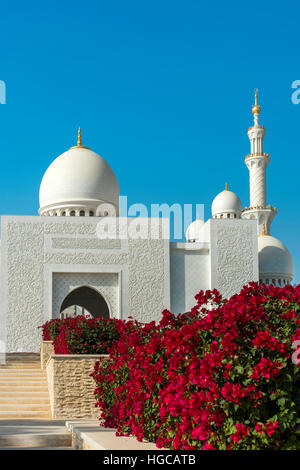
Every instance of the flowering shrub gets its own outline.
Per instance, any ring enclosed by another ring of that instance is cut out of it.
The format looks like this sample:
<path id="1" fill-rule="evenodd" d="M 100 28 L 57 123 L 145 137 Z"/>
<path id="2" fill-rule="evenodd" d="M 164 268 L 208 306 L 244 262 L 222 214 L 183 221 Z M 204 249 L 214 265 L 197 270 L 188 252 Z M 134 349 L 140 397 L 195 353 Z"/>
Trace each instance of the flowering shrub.
<path id="1" fill-rule="evenodd" d="M 95 392 L 102 419 L 107 427 L 116 427 L 119 435 L 135 435 L 138 440 L 145 439 L 156 443 L 158 447 L 166 447 L 176 449 L 299 449 L 300 367 L 292 361 L 292 343 L 300 338 L 300 287 L 286 286 L 282 288 L 251 283 L 238 294 L 225 301 L 216 290 L 203 292 L 196 295 L 197 305 L 188 313 L 176 317 L 166 310 L 158 326 L 153 322 L 144 325 L 133 321 L 117 324 L 121 339 L 112 345 L 109 359 L 96 364 L 93 376 L 97 385 Z M 208 303 L 212 304 L 212 310 L 207 309 Z"/>
<path id="2" fill-rule="evenodd" d="M 73 318 L 67 318 L 61 321 L 59 329 L 59 334 L 54 338 L 53 343 L 55 354 L 106 354 L 113 343 L 113 342 L 119 338 L 119 334 L 116 325 L 121 320 L 113 319 L 105 319 L 101 317 L 93 318 L 87 318 L 83 316 L 77 316 Z"/>
<path id="3" fill-rule="evenodd" d="M 57 318 L 59 319 L 52 319 L 48 321 L 41 326 L 37 327 L 42 329 L 42 337 L 43 341 L 52 341 L 59 335 L 60 331 L 60 326 L 63 321 L 64 320 Z"/>
<path id="4" fill-rule="evenodd" d="M 106 354 L 114 341 L 120 337 L 118 332 L 117 325 L 122 320 L 112 319 L 105 319 L 101 317 L 95 318 L 87 318 L 83 316 L 78 316 L 73 318 L 59 319 L 53 319 L 47 322 L 38 328 L 42 328 L 42 339 L 45 341 L 53 341 L 54 350 L 55 354 Z"/>

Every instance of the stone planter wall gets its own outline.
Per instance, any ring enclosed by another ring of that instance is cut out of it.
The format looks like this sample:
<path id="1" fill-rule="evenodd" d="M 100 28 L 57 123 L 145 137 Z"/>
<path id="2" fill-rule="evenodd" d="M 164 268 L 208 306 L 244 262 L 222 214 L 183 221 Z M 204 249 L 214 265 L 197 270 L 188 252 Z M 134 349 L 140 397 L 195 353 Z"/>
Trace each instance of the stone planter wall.
<path id="1" fill-rule="evenodd" d="M 40 351 L 41 369 L 43 370 L 47 369 L 46 368 L 47 363 L 52 353 L 53 355 L 54 353 L 54 349 L 52 341 L 42 341 L 40 347 Z"/>
<path id="2" fill-rule="evenodd" d="M 56 355 L 52 354 L 47 364 L 47 374 L 52 416 L 55 419 L 95 419 L 99 417 L 99 409 L 95 407 L 96 399 L 95 401 L 94 391 L 96 387 L 95 381 L 90 376 L 94 369 L 94 365 L 97 360 L 108 357 L 107 355 Z"/>

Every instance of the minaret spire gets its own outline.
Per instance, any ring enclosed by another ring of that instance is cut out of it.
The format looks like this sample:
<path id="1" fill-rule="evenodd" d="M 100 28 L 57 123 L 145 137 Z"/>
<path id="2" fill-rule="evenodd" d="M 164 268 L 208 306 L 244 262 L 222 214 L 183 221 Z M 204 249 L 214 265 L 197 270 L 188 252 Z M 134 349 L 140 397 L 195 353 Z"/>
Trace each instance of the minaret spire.
<path id="1" fill-rule="evenodd" d="M 264 231 L 270 234 L 270 226 L 273 219 L 276 214 L 276 209 L 267 205 L 266 176 L 266 169 L 270 160 L 269 154 L 265 153 L 263 149 L 263 144 L 266 133 L 265 127 L 259 124 L 259 116 L 261 111 L 261 107 L 258 103 L 257 95 L 259 90 L 255 89 L 255 103 L 252 108 L 252 112 L 254 116 L 254 125 L 248 129 L 248 135 L 251 145 L 251 153 L 245 157 L 245 163 L 249 170 L 250 182 L 250 207 L 244 209 L 242 217 L 245 218 L 256 218 L 258 222 L 258 234 L 262 233 L 262 224 L 265 223 Z"/>
<path id="2" fill-rule="evenodd" d="M 261 107 L 259 106 L 257 100 L 258 90 L 256 87 L 255 92 L 255 104 L 252 109 L 252 112 L 254 116 L 254 122 L 255 126 L 259 126 L 259 115 L 261 111 Z"/>

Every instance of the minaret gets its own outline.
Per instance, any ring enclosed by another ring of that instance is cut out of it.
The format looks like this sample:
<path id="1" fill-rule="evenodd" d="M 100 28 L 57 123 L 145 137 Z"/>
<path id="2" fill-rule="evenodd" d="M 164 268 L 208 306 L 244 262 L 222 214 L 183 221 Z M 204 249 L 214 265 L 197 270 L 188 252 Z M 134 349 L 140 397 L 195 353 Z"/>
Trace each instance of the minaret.
<path id="1" fill-rule="evenodd" d="M 255 104 L 252 109 L 252 112 L 254 116 L 254 125 L 248 129 L 248 135 L 251 145 L 251 153 L 245 157 L 245 162 L 249 170 L 250 184 L 250 207 L 243 209 L 242 218 L 247 219 L 257 219 L 258 223 L 258 233 L 259 235 L 262 231 L 263 222 L 265 225 L 265 230 L 268 235 L 270 232 L 270 226 L 273 219 L 277 212 L 276 208 L 267 205 L 266 178 L 266 169 L 270 160 L 270 155 L 263 152 L 263 143 L 266 132 L 265 127 L 259 124 L 259 117 L 261 109 L 257 102 L 257 94 L 258 90 L 255 90 Z"/>

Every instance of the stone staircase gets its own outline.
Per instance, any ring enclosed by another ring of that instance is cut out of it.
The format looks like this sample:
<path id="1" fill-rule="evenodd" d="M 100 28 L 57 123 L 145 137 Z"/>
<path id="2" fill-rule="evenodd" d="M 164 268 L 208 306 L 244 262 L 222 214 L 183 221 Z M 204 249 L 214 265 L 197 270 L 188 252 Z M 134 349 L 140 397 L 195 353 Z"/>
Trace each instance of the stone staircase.
<path id="1" fill-rule="evenodd" d="M 40 361 L 39 354 L 23 353 L 7 354 L 5 365 L 0 363 L 0 419 L 35 418 L 51 418 L 50 402 L 47 381 L 46 373 L 40 369 Z"/>
<path id="2" fill-rule="evenodd" d="M 0 450 L 25 449 L 37 449 L 41 450 L 52 449 L 72 449 L 72 435 L 66 428 L 64 422 L 51 419 L 51 411 L 46 372 L 40 369 L 40 354 L 26 353 L 15 353 L 6 355 L 6 363 L 0 363 Z"/>

